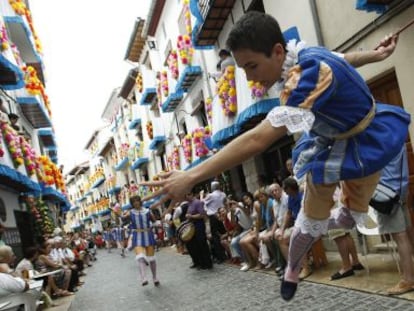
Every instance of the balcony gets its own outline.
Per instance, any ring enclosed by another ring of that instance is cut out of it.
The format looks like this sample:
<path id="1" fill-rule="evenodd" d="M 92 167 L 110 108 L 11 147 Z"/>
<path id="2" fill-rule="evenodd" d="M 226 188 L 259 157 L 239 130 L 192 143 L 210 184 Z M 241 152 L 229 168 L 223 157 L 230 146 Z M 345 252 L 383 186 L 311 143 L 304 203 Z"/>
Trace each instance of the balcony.
<path id="1" fill-rule="evenodd" d="M 132 120 L 129 125 L 128 128 L 128 129 L 132 130 L 136 128 L 137 126 L 141 124 L 141 119 L 139 118 L 135 118 L 137 119 Z"/>
<path id="2" fill-rule="evenodd" d="M 24 83 L 23 74 L 19 68 L 8 60 L 1 52 L 0 54 L 0 84 L 2 89 L 6 90 L 10 90 L 19 89 L 24 87 Z"/>
<path id="3" fill-rule="evenodd" d="M 146 88 L 143 93 L 141 99 L 140 104 L 143 105 L 152 105 L 152 103 L 154 99 L 156 96 L 156 88 Z"/>
<path id="4" fill-rule="evenodd" d="M 164 136 L 155 136 L 151 142 L 150 146 L 149 147 L 150 150 L 157 150 L 160 145 L 165 143 L 166 141 L 166 137 Z"/>
<path id="5" fill-rule="evenodd" d="M 183 72 L 181 74 L 179 79 L 177 83 L 176 90 L 181 90 L 185 92 L 188 92 L 191 87 L 192 87 L 196 80 L 196 79 L 202 75 L 202 71 L 200 66 L 187 66 Z"/>
<path id="6" fill-rule="evenodd" d="M 57 147 L 56 146 L 55 137 L 53 131 L 50 129 L 40 129 L 38 132 L 38 136 L 44 147 L 49 148 Z"/>
<path id="7" fill-rule="evenodd" d="M 137 158 L 133 164 L 131 166 L 131 170 L 135 170 L 138 169 L 144 164 L 149 162 L 149 159 L 146 157 L 139 157 L 141 158 Z"/>
<path id="8" fill-rule="evenodd" d="M 19 103 L 23 113 L 26 118 L 31 124 L 35 129 L 50 127 L 52 126 L 51 121 L 43 105 L 38 98 L 38 96 L 34 97 L 17 97 L 16 100 Z"/>
<path id="9" fill-rule="evenodd" d="M 127 158 L 129 157 L 126 157 L 123 159 L 114 167 L 115 171 L 121 171 L 125 169 L 127 167 L 129 159 Z"/>
<path id="10" fill-rule="evenodd" d="M 216 42 L 236 1 L 234 0 L 198 0 L 198 15 L 196 27 L 194 27 L 193 36 L 193 41 L 196 46 L 213 46 Z M 191 0 L 190 5 L 193 7 L 197 1 L 195 0 Z"/>
<path id="11" fill-rule="evenodd" d="M 184 91 L 180 90 L 175 93 L 170 94 L 166 100 L 163 104 L 161 108 L 164 113 L 171 112 L 173 112 L 175 109 L 181 102 L 183 98 L 183 92 Z"/>

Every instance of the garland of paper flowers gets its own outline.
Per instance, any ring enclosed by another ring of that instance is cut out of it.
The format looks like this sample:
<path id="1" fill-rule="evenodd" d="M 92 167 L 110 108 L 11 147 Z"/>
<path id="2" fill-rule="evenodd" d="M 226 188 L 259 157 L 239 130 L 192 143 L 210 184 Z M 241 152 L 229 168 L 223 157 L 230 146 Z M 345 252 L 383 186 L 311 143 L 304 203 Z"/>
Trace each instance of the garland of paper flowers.
<path id="1" fill-rule="evenodd" d="M 185 135 L 182 141 L 183 150 L 184 154 L 184 157 L 188 163 L 191 163 L 192 161 L 192 136 L 190 133 Z"/>
<path id="2" fill-rule="evenodd" d="M 40 41 L 34 28 L 32 19 L 30 11 L 26 6 L 23 0 L 9 0 L 9 2 L 16 14 L 20 15 L 24 15 L 26 18 L 33 35 L 36 51 L 41 54 L 42 54 L 42 47 Z"/>
<path id="3" fill-rule="evenodd" d="M 177 41 L 177 47 L 181 62 L 184 65 L 191 65 L 194 52 L 192 45 L 191 39 L 189 35 L 179 35 Z"/>
<path id="4" fill-rule="evenodd" d="M 157 101 L 160 108 L 162 105 L 162 93 L 161 72 L 157 72 L 156 77 L 156 89 Z"/>
<path id="5" fill-rule="evenodd" d="M 193 137 L 193 141 L 195 148 L 195 153 L 197 157 L 205 157 L 209 152 L 209 148 L 205 145 L 205 140 L 211 136 L 211 130 L 209 126 L 205 126 L 207 127 L 201 127 L 194 130 L 192 135 Z"/>
<path id="6" fill-rule="evenodd" d="M 205 108 L 207 115 L 208 120 L 211 125 L 212 121 L 212 99 L 213 98 L 209 97 L 205 100 Z"/>
<path id="7" fill-rule="evenodd" d="M 6 146 L 9 152 L 13 162 L 14 168 L 17 168 L 24 163 L 24 160 L 21 148 L 20 141 L 19 137 L 15 130 L 7 123 L 6 122 L 2 122 L 0 126 L 1 126 L 1 128 L 4 140 L 5 140 Z"/>
<path id="8" fill-rule="evenodd" d="M 62 193 L 66 195 L 66 187 L 64 179 L 61 171 L 56 164 L 51 161 L 52 165 L 53 173 L 56 189 L 60 191 Z"/>
<path id="9" fill-rule="evenodd" d="M 8 35 L 7 37 L 7 32 L 6 28 L 4 24 L 1 24 L 0 37 L 0 45 L 1 51 L 7 50 L 8 49 L 10 45 L 9 44 Z"/>
<path id="10" fill-rule="evenodd" d="M 89 177 L 89 184 L 93 185 L 97 181 L 102 179 L 105 178 L 103 167 L 99 166 L 95 169 L 97 170 Z"/>
<path id="11" fill-rule="evenodd" d="M 37 158 L 37 162 L 39 166 L 41 171 L 41 175 L 39 179 L 45 184 L 49 186 L 55 185 L 55 173 L 53 169 L 53 167 L 54 163 L 51 161 L 49 157 L 45 155 L 42 155 Z"/>
<path id="12" fill-rule="evenodd" d="M 251 80 L 249 81 L 248 82 L 248 87 L 249 87 L 251 91 L 251 95 L 252 99 L 259 99 L 263 98 L 266 94 L 266 89 L 260 82 L 256 82 Z"/>
<path id="13" fill-rule="evenodd" d="M 223 112 L 227 116 L 234 116 L 237 112 L 237 100 L 235 78 L 235 66 L 227 66 L 223 74 L 218 81 L 216 87 L 216 91 L 219 97 Z"/>
<path id="14" fill-rule="evenodd" d="M 180 157 L 179 148 L 178 146 L 174 146 L 172 153 L 173 168 L 179 170 L 180 168 Z"/>
<path id="15" fill-rule="evenodd" d="M 153 126 L 152 121 L 147 121 L 146 126 L 147 133 L 150 140 L 154 139 L 153 138 Z"/>
<path id="16" fill-rule="evenodd" d="M 161 85 L 162 93 L 165 98 L 167 98 L 169 94 L 169 90 L 168 81 L 167 71 L 163 70 L 161 73 L 160 80 Z"/>
<path id="17" fill-rule="evenodd" d="M 10 46 L 11 50 L 17 65 L 21 68 L 24 67 L 24 62 L 22 61 L 20 53 L 17 47 L 14 43 L 11 43 Z"/>
<path id="18" fill-rule="evenodd" d="M 40 199 L 37 199 L 32 196 L 26 196 L 27 210 L 31 212 L 34 217 L 35 221 L 35 235 L 37 240 L 43 239 L 46 234 L 50 234 L 55 230 L 55 226 L 51 217 L 50 218 L 50 213 L 47 204 Z"/>
<path id="19" fill-rule="evenodd" d="M 190 0 L 184 0 L 183 3 L 184 18 L 185 22 L 186 32 L 187 34 L 191 35 L 192 31 L 191 19 L 191 15 L 189 5 Z"/>
<path id="20" fill-rule="evenodd" d="M 121 143 L 120 149 L 119 151 L 120 159 L 122 160 L 127 157 L 128 157 L 129 149 L 130 146 L 129 143 Z"/>
<path id="21" fill-rule="evenodd" d="M 48 97 L 46 94 L 43 84 L 38 77 L 36 70 L 32 66 L 28 66 L 22 68 L 25 74 L 24 76 L 25 86 L 25 87 L 29 94 L 36 95 L 41 95 L 43 99 L 46 108 L 50 117 L 52 116 L 51 108 L 50 105 Z"/>
<path id="22" fill-rule="evenodd" d="M 142 93 L 143 91 L 143 77 L 141 72 L 138 72 L 136 80 L 136 86 L 139 93 Z"/>
<path id="23" fill-rule="evenodd" d="M 22 153 L 24 157 L 24 162 L 27 172 L 29 176 L 34 176 L 37 172 L 36 153 L 35 151 L 23 136 L 19 136 Z"/>
<path id="24" fill-rule="evenodd" d="M 173 79 L 177 80 L 179 76 L 178 63 L 178 58 L 177 51 L 173 49 L 170 53 L 167 60 L 167 64 L 170 71 L 171 75 Z"/>
<path id="25" fill-rule="evenodd" d="M 4 148 L 2 142 L 3 135 L 2 134 L 0 130 L 0 157 L 1 159 L 4 155 Z"/>

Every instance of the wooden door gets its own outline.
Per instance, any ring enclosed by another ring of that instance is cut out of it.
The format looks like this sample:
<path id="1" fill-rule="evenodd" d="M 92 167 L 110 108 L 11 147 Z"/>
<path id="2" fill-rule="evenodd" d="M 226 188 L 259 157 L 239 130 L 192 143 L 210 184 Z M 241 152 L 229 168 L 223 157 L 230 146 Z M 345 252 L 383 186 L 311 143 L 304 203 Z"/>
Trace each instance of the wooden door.
<path id="1" fill-rule="evenodd" d="M 381 78 L 369 84 L 372 93 L 375 99 L 381 102 L 385 103 L 399 106 L 404 107 L 398 84 L 394 70 Z M 409 169 L 409 194 L 411 198 L 413 198 L 414 192 L 414 155 L 410 137 L 409 134 L 406 143 L 408 161 Z M 410 212 L 413 210 L 410 208 Z M 413 202 L 413 200 L 410 201 Z"/>

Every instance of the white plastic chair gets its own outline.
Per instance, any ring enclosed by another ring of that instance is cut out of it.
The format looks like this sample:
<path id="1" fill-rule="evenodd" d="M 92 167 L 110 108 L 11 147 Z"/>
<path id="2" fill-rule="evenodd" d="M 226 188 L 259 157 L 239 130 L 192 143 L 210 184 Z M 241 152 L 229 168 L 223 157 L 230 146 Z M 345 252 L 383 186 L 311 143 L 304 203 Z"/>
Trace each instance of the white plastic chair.
<path id="1" fill-rule="evenodd" d="M 380 236 L 384 236 L 379 231 L 378 223 L 378 219 L 376 213 L 373 208 L 369 206 L 367 214 L 367 218 L 364 224 L 356 224 L 357 231 L 363 235 L 362 239 L 363 247 L 363 251 L 365 259 L 367 270 L 368 275 L 369 273 L 369 269 L 367 256 L 368 250 L 366 242 L 366 236 L 374 236 L 376 235 Z M 384 239 L 392 257 L 395 262 L 397 266 L 398 272 L 401 273 L 399 262 L 399 257 L 395 247 L 389 244 L 388 239 Z M 367 227 L 368 222 L 372 222 L 372 226 Z M 391 235 L 390 234 L 391 242 L 394 242 Z"/>

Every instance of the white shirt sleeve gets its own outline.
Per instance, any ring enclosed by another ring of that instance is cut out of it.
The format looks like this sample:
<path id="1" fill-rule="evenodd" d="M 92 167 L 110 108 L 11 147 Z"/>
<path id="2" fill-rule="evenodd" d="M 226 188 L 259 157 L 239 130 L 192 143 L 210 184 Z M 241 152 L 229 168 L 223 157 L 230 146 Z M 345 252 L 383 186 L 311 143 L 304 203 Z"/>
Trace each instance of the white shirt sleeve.
<path id="1" fill-rule="evenodd" d="M 0 273 L 0 289 L 7 292 L 12 293 L 19 293 L 24 291 L 26 283 L 25 282 L 22 278 L 18 277 L 14 277 L 11 275 L 4 273 Z"/>

